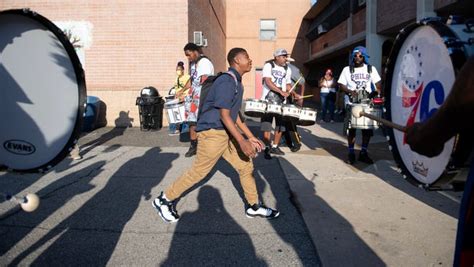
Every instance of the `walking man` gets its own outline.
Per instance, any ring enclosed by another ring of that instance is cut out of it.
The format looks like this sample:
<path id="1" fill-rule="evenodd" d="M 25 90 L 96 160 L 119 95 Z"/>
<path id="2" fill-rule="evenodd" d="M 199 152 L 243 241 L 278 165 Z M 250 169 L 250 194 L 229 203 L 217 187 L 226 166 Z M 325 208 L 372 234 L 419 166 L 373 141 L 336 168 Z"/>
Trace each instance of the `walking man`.
<path id="1" fill-rule="evenodd" d="M 252 158 L 256 158 L 256 153 L 262 151 L 264 144 L 254 136 L 239 116 L 239 112 L 242 102 L 243 93 L 242 80 L 242 75 L 250 71 L 252 66 L 252 62 L 244 48 L 232 48 L 226 57 L 230 67 L 227 73 L 220 76 L 215 80 L 202 106 L 202 110 L 196 128 L 199 144 L 195 161 L 192 166 L 153 201 L 153 205 L 158 211 L 162 219 L 166 222 L 176 222 L 180 219 L 176 207 L 176 200 L 181 197 L 183 193 L 202 180 L 211 170 L 221 156 L 228 161 L 239 174 L 241 184 L 247 204 L 245 206 L 245 213 L 247 217 L 254 217 L 275 218 L 279 216 L 279 211 L 268 208 L 259 201 L 255 180 L 253 176 L 253 165 Z"/>

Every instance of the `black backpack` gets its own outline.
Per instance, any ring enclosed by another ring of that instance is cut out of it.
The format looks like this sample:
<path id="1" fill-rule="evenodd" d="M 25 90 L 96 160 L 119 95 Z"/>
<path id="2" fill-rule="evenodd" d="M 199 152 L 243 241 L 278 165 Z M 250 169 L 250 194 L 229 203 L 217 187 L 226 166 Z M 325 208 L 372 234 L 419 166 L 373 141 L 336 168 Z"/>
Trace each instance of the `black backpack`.
<path id="1" fill-rule="evenodd" d="M 236 85 L 235 89 L 234 96 L 238 93 L 237 88 L 238 87 L 238 83 L 237 79 L 234 74 L 229 71 L 227 72 L 220 72 L 216 75 L 208 76 L 207 78 L 202 85 L 201 88 L 199 100 L 199 104 L 198 119 L 199 121 L 199 117 L 204 113 L 211 109 L 210 108 L 204 111 L 203 108 L 204 103 L 209 93 L 212 88 L 212 86 L 217 79 L 222 75 L 226 74 L 232 76 L 235 81 Z"/>

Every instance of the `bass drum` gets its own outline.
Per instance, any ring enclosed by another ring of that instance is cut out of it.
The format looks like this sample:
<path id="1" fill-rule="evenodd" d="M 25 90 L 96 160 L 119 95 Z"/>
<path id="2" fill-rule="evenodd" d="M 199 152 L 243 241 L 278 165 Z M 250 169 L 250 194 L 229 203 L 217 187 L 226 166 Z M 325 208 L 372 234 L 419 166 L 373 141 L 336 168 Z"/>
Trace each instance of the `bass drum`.
<path id="1" fill-rule="evenodd" d="M 385 95 L 387 99 L 385 103 L 385 117 L 397 124 L 409 126 L 416 122 L 423 122 L 433 115 L 443 103 L 448 95 L 455 80 L 456 74 L 474 50 L 472 39 L 474 35 L 472 25 L 468 24 L 447 25 L 438 19 L 433 18 L 409 25 L 400 32 L 395 42 L 387 63 L 385 90 Z M 470 148 L 469 145 L 460 144 L 472 142 L 472 137 L 459 135 L 447 141 L 441 154 L 432 158 L 421 155 L 411 150 L 409 146 L 405 141 L 405 133 L 387 128 L 386 130 L 394 158 L 400 167 L 404 177 L 415 184 L 429 190 L 461 190 L 466 178 L 466 174 L 463 169 L 457 167 L 465 164 L 470 151 L 462 151 Z"/>
<path id="2" fill-rule="evenodd" d="M 9 10 L 0 12 L 0 83 L 1 87 L 0 108 L 1 119 L 0 124 L 0 164 L 10 169 L 21 171 L 45 171 L 61 161 L 69 152 L 77 141 L 81 131 L 84 109 L 86 101 L 86 91 L 84 73 L 79 60 L 72 45 L 62 31 L 46 18 L 27 9 L 21 10 Z"/>

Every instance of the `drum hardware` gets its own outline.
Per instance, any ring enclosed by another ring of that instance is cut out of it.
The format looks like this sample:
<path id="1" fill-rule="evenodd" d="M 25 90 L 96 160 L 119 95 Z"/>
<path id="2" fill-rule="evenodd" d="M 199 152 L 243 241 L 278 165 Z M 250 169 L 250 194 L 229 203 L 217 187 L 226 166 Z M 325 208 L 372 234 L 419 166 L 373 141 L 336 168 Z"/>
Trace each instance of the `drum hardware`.
<path id="1" fill-rule="evenodd" d="M 164 104 L 164 108 L 167 112 L 168 118 L 169 123 L 181 123 L 185 121 L 185 110 L 184 103 L 180 103 L 176 101 L 172 100 L 172 101 L 167 102 Z"/>
<path id="2" fill-rule="evenodd" d="M 246 99 L 244 105 L 244 114 L 251 117 L 262 117 L 265 113 L 267 106 L 267 102 L 263 100 L 251 99 Z"/>
<path id="3" fill-rule="evenodd" d="M 285 104 L 281 106 L 283 119 L 292 121 L 296 121 L 299 120 L 301 109 L 301 108 L 295 105 L 291 104 Z"/>
<path id="4" fill-rule="evenodd" d="M 350 105 L 351 112 L 347 114 L 350 117 L 348 121 L 348 128 L 353 129 L 377 129 L 379 126 L 379 121 L 369 118 L 365 115 L 363 119 L 360 115 L 360 111 L 364 111 L 365 114 L 373 116 L 377 118 L 381 118 L 382 114 L 382 109 L 373 106 L 373 105 L 358 103 L 354 103 Z M 355 108 L 355 110 L 352 114 L 352 112 Z"/>
<path id="5" fill-rule="evenodd" d="M 23 197 L 17 197 L 7 193 L 0 193 L 0 195 L 4 197 L 5 200 L 14 202 L 20 205 L 20 206 L 24 211 L 28 212 L 32 212 L 37 209 L 40 203 L 40 199 L 36 194 L 32 193 L 28 193 Z"/>
<path id="6" fill-rule="evenodd" d="M 5 71 L 0 71 L 0 83 L 2 87 L 2 95 L 0 109 L 0 114 L 10 114 L 3 117 L 0 126 L 0 164 L 6 166 L 8 170 L 12 170 L 28 172 L 34 171 L 39 172 L 47 171 L 66 157 L 81 133 L 86 103 L 86 89 L 84 71 L 74 48 L 63 31 L 46 18 L 28 9 L 17 9 L 0 11 L 0 49 L 2 55 L 0 59 L 0 66 Z"/>
<path id="7" fill-rule="evenodd" d="M 384 117 L 390 122 L 402 127 L 408 126 L 427 119 L 439 108 L 448 96 L 457 74 L 466 61 L 466 59 L 474 54 L 474 34 L 472 20 L 467 20 L 465 24 L 456 23 L 446 24 L 442 22 L 440 18 L 429 18 L 407 26 L 400 31 L 393 45 L 391 53 L 386 63 L 386 78 L 384 91 L 386 99 L 384 111 Z M 388 127 L 386 132 L 389 142 L 389 147 L 397 164 L 401 171 L 403 177 L 413 184 L 426 190 L 461 190 L 467 178 L 467 173 L 464 165 L 469 159 L 464 156 L 465 149 L 471 149 L 472 137 L 460 134 L 447 141 L 442 152 L 437 156 L 429 158 L 414 152 L 405 141 L 405 133 Z M 451 167 L 453 160 L 457 162 L 456 167 Z"/>
<path id="8" fill-rule="evenodd" d="M 354 106 L 351 110 L 352 115 L 356 118 L 361 118 L 359 117 L 363 116 L 376 121 L 385 125 L 386 126 L 396 129 L 400 131 L 405 132 L 407 128 L 400 125 L 389 121 L 371 114 L 367 113 L 364 112 L 362 106 Z"/>

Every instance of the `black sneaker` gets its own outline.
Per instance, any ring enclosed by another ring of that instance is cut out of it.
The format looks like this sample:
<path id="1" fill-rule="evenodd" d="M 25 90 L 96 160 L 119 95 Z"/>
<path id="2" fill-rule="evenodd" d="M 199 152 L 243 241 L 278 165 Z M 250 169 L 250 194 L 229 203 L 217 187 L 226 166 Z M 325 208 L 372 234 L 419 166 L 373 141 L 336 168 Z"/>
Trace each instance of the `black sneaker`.
<path id="1" fill-rule="evenodd" d="M 264 151 L 264 158 L 268 160 L 271 160 L 272 158 L 271 154 L 270 153 L 270 148 L 268 147 L 266 147 Z"/>
<path id="2" fill-rule="evenodd" d="M 280 213 L 276 210 L 271 209 L 260 203 L 261 204 L 255 204 L 251 206 L 249 205 L 246 206 L 246 210 L 245 212 L 247 217 L 250 218 L 260 217 L 264 218 L 271 219 L 278 217 Z"/>
<path id="3" fill-rule="evenodd" d="M 285 155 L 285 153 L 277 146 L 278 147 L 273 147 L 270 149 L 270 153 L 272 154 L 279 155 Z"/>
<path id="4" fill-rule="evenodd" d="M 353 165 L 355 162 L 356 158 L 355 153 L 350 153 L 348 154 L 348 158 L 346 162 L 347 163 Z"/>
<path id="5" fill-rule="evenodd" d="M 365 151 L 361 151 L 359 155 L 359 156 L 358 160 L 367 164 L 372 164 L 374 163 L 372 159 L 369 157 L 367 152 Z"/>
<path id="6" fill-rule="evenodd" d="M 290 150 L 292 151 L 290 152 L 296 152 L 300 150 L 301 146 L 301 144 L 298 144 L 294 145 L 293 148 L 292 146 Z"/>
<path id="7" fill-rule="evenodd" d="M 157 210 L 160 216 L 165 222 L 169 223 L 173 223 L 178 221 L 179 220 L 179 216 L 177 210 L 176 211 L 176 206 L 174 201 L 167 201 L 163 196 L 163 192 L 161 192 L 161 193 L 158 197 L 154 199 L 152 203 L 153 207 Z"/>
<path id="8" fill-rule="evenodd" d="M 195 155 L 196 155 L 197 151 L 197 146 L 195 146 L 191 145 L 189 149 L 185 154 L 185 157 L 191 157 Z"/>

